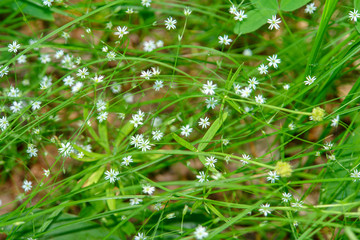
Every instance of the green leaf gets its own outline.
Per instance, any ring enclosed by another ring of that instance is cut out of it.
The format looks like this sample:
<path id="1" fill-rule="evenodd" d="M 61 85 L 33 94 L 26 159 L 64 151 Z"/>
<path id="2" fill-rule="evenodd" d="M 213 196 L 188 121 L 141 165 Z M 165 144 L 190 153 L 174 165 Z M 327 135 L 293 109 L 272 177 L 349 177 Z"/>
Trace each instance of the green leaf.
<path id="1" fill-rule="evenodd" d="M 90 162 L 95 161 L 99 159 L 107 157 L 109 155 L 104 154 L 100 154 L 92 152 L 89 152 L 82 148 L 74 144 L 75 145 L 72 145 L 74 149 L 75 149 L 80 152 L 83 152 L 85 156 L 86 157 L 80 158 L 82 159 L 77 158 L 76 154 L 71 154 L 71 157 L 77 160 L 85 162 Z"/>
<path id="2" fill-rule="evenodd" d="M 174 133 L 172 133 L 172 135 L 175 141 L 179 143 L 181 145 L 189 150 L 194 151 L 192 152 L 197 152 L 197 149 L 191 144 L 187 141 L 180 137 Z"/>
<path id="3" fill-rule="evenodd" d="M 102 175 L 105 169 L 105 166 L 103 166 L 93 173 L 91 175 L 83 186 L 84 187 L 86 187 L 98 182 Z"/>
<path id="4" fill-rule="evenodd" d="M 107 200 L 107 204 L 110 210 L 116 210 L 116 199 L 107 199 L 106 202 Z M 112 197 L 114 196 L 114 192 L 112 188 L 107 188 L 106 191 L 106 196 L 108 197 Z"/>
<path id="5" fill-rule="evenodd" d="M 221 126 L 224 121 L 226 120 L 228 113 L 226 112 L 224 112 L 211 126 L 206 133 L 202 139 L 202 142 L 199 144 L 198 149 L 200 151 L 204 150 L 209 143 L 213 138 Z"/>
<path id="6" fill-rule="evenodd" d="M 280 6 L 281 11 L 293 11 L 305 5 L 312 0 L 282 0 Z"/>
<path id="7" fill-rule="evenodd" d="M 211 211 L 212 212 L 216 215 L 222 220 L 226 222 L 228 221 L 227 218 L 222 215 L 218 209 L 213 206 L 213 205 L 209 203 L 205 203 L 205 207 L 206 205 Z"/>
<path id="8" fill-rule="evenodd" d="M 119 132 L 115 140 L 114 147 L 114 148 L 118 148 L 121 143 L 122 143 L 123 139 L 129 135 L 134 128 L 134 125 L 132 123 L 128 122 L 119 130 Z"/>
<path id="9" fill-rule="evenodd" d="M 272 9 L 268 9 L 262 8 L 264 9 L 257 9 L 247 12 L 247 16 L 248 16 L 244 21 L 236 23 L 234 29 L 234 33 L 239 35 L 240 34 L 244 34 L 252 32 L 258 29 L 264 25 L 271 16 L 276 14 L 277 10 Z"/>
<path id="10" fill-rule="evenodd" d="M 252 4 L 254 4 L 255 5 L 257 9 L 264 9 L 273 10 L 277 11 L 278 9 L 278 4 L 277 0 L 251 0 Z M 299 1 L 297 0 L 292 0 L 295 1 Z"/>
<path id="11" fill-rule="evenodd" d="M 39 19 L 50 21 L 54 21 L 54 18 L 51 11 L 49 7 L 44 6 L 40 0 L 17 0 L 12 3 L 11 6 L 14 10 L 18 10 L 24 13 Z"/>
<path id="12" fill-rule="evenodd" d="M 242 70 L 243 64 L 243 62 L 238 68 L 234 74 L 232 76 L 232 71 L 229 72 L 228 78 L 226 82 L 226 87 L 225 85 L 226 90 L 230 91 L 231 88 L 234 82 L 238 76 L 241 70 Z"/>
<path id="13" fill-rule="evenodd" d="M 110 154 L 110 148 L 108 140 L 108 136 L 107 123 L 108 122 L 104 121 L 98 125 L 98 129 L 100 137 L 100 141 L 103 143 L 101 145 L 104 147 L 108 154 L 109 152 Z"/>

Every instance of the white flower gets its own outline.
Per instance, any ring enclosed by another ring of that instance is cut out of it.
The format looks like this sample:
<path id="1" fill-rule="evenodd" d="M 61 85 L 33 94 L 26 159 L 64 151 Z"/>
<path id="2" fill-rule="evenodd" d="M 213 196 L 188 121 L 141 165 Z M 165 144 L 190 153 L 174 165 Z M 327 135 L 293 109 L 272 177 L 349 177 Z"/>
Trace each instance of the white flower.
<path id="1" fill-rule="evenodd" d="M 339 115 L 338 115 L 330 121 L 332 122 L 331 125 L 333 127 L 337 127 L 339 123 Z"/>
<path id="2" fill-rule="evenodd" d="M 243 164 L 241 165 L 245 165 L 249 163 L 247 162 L 252 159 L 251 158 L 249 155 L 243 154 L 242 153 L 242 158 L 244 158 L 239 161 Z"/>
<path id="3" fill-rule="evenodd" d="M 268 66 L 267 66 L 263 64 L 262 64 L 258 67 L 258 72 L 259 70 L 260 74 L 267 74 L 268 72 Z"/>
<path id="4" fill-rule="evenodd" d="M 184 14 L 185 16 L 189 16 L 192 12 L 193 11 L 189 8 L 185 8 L 184 10 Z"/>
<path id="5" fill-rule="evenodd" d="M 251 88 L 255 90 L 257 85 L 259 84 L 259 83 L 256 78 L 257 77 L 252 77 L 254 78 L 250 78 L 248 81 L 250 89 Z"/>
<path id="6" fill-rule="evenodd" d="M 196 176 L 197 180 L 198 178 L 200 183 L 207 181 L 208 181 L 207 177 L 203 171 L 200 171 L 198 176 L 197 174 Z"/>
<path id="7" fill-rule="evenodd" d="M 177 20 L 173 19 L 171 16 L 169 17 L 165 20 L 166 29 L 168 30 L 175 29 L 176 27 Z"/>
<path id="8" fill-rule="evenodd" d="M 272 18 L 267 20 L 267 24 L 268 23 L 271 25 L 268 27 L 271 31 L 274 27 L 277 30 L 281 27 L 277 24 L 281 23 L 281 21 L 279 17 L 277 20 L 276 15 L 273 15 Z"/>
<path id="9" fill-rule="evenodd" d="M 267 181 L 270 181 L 271 183 L 275 183 L 275 181 L 279 179 L 279 174 L 278 176 L 276 171 L 272 172 L 274 171 L 269 171 L 268 174 L 269 176 L 267 177 Z"/>
<path id="10" fill-rule="evenodd" d="M 235 11 L 234 15 L 235 13 L 235 15 L 234 19 L 239 21 L 243 21 L 246 17 L 247 19 L 247 15 L 246 15 L 244 10 L 239 10 L 241 11 Z"/>
<path id="11" fill-rule="evenodd" d="M 41 102 L 39 101 L 34 101 L 30 104 L 32 104 L 32 110 L 34 111 L 41 108 L 40 107 Z"/>
<path id="12" fill-rule="evenodd" d="M 142 134 L 138 134 L 134 136 L 132 136 L 130 140 L 131 140 L 130 144 L 136 146 L 134 147 L 139 147 L 140 144 L 144 139 Z"/>
<path id="13" fill-rule="evenodd" d="M 155 189 L 155 187 L 148 185 L 144 186 L 143 187 L 143 192 L 147 194 L 152 195 L 154 193 Z"/>
<path id="14" fill-rule="evenodd" d="M 161 140 L 161 138 L 165 135 L 159 130 L 154 130 L 156 131 L 152 131 L 153 139 L 157 141 Z"/>
<path id="15" fill-rule="evenodd" d="M 253 54 L 251 50 L 252 49 L 246 49 L 243 51 L 243 55 L 246 56 L 252 56 Z"/>
<path id="16" fill-rule="evenodd" d="M 17 97 L 21 96 L 20 90 L 17 88 L 12 87 L 14 86 L 10 86 L 9 93 L 6 95 L 9 97 Z"/>
<path id="17" fill-rule="evenodd" d="M 24 180 L 22 187 L 26 193 L 27 192 L 30 191 L 32 187 L 32 182 L 30 181 Z"/>
<path id="18" fill-rule="evenodd" d="M 132 156 L 130 155 L 128 156 L 127 156 L 122 159 L 124 161 L 120 164 L 122 165 L 129 166 L 129 164 L 133 162 Z"/>
<path id="19" fill-rule="evenodd" d="M 96 102 L 96 105 L 97 111 L 101 112 L 102 111 L 106 110 L 106 106 L 107 104 L 104 100 L 100 99 Z"/>
<path id="20" fill-rule="evenodd" d="M 161 71 L 160 71 L 159 67 L 154 68 L 156 67 L 151 67 L 152 72 L 153 76 L 157 76 L 160 75 Z"/>
<path id="21" fill-rule="evenodd" d="M 198 122 L 201 127 L 204 128 L 208 128 L 206 127 L 210 126 L 209 118 L 207 117 L 203 118 L 200 118 L 200 121 Z"/>
<path id="22" fill-rule="evenodd" d="M 106 27 L 104 28 L 108 29 L 111 29 L 113 25 L 111 21 L 107 23 L 106 22 Z"/>
<path id="23" fill-rule="evenodd" d="M 29 155 L 31 159 L 31 157 L 35 157 L 37 156 L 38 148 L 37 150 L 33 144 L 29 144 L 28 147 L 27 152 Z"/>
<path id="24" fill-rule="evenodd" d="M 151 1 L 153 0 L 141 0 L 141 4 L 146 7 L 150 7 Z"/>
<path id="25" fill-rule="evenodd" d="M 350 175 L 351 178 L 353 178 L 353 182 L 355 182 L 359 180 L 360 180 L 360 172 L 356 169 L 354 170 L 353 171 Z"/>
<path id="26" fill-rule="evenodd" d="M 53 2 L 53 0 L 43 0 L 43 4 L 48 7 L 52 7 L 51 6 Z"/>
<path id="27" fill-rule="evenodd" d="M 359 15 L 358 10 L 354 9 L 352 13 L 352 11 L 349 12 L 349 16 L 350 20 L 355 21 L 353 22 L 357 22 L 357 18 L 360 18 L 360 13 Z"/>
<path id="28" fill-rule="evenodd" d="M 70 142 L 65 143 L 67 144 L 61 143 L 61 148 L 58 149 L 58 150 L 61 156 L 62 155 L 64 157 L 68 157 L 71 155 L 69 154 L 73 152 L 73 147 L 72 147 Z"/>
<path id="29" fill-rule="evenodd" d="M 292 197 L 292 194 L 290 193 L 283 192 L 282 195 L 283 195 L 282 202 L 286 202 L 286 203 L 290 201 Z"/>
<path id="30" fill-rule="evenodd" d="M 79 159 L 82 159 L 84 157 L 84 153 L 83 152 L 79 152 L 77 155 L 78 160 Z"/>
<path id="31" fill-rule="evenodd" d="M 118 35 L 118 38 L 121 38 L 125 35 L 129 33 L 127 30 L 127 27 L 126 26 L 122 27 L 118 26 L 117 28 L 117 32 L 114 33 L 114 35 Z"/>
<path id="32" fill-rule="evenodd" d="M 150 142 L 148 139 L 146 140 L 141 141 L 138 147 L 140 149 L 144 152 L 151 149 Z"/>
<path id="33" fill-rule="evenodd" d="M 332 149 L 332 148 L 334 144 L 330 141 L 331 142 L 326 142 L 323 147 L 325 149 L 323 150 L 328 150 Z"/>
<path id="34" fill-rule="evenodd" d="M 218 37 L 220 45 L 221 44 L 226 45 L 230 45 L 230 44 L 232 41 L 232 39 L 228 38 L 228 35 L 224 35 L 223 37 L 221 36 Z"/>
<path id="35" fill-rule="evenodd" d="M 20 44 L 17 43 L 17 41 L 13 41 L 13 43 L 8 45 L 8 49 L 9 47 L 8 51 L 11 52 L 17 53 L 18 49 L 20 48 Z"/>
<path id="36" fill-rule="evenodd" d="M 103 82 L 104 76 L 102 75 L 98 76 L 96 73 L 95 76 L 90 80 L 92 80 L 96 83 L 100 83 Z"/>
<path id="37" fill-rule="evenodd" d="M 300 199 L 295 199 L 295 202 L 291 203 L 291 206 L 295 208 L 302 208 L 303 206 L 303 201 L 298 200 Z"/>
<path id="38" fill-rule="evenodd" d="M 205 238 L 208 237 L 208 233 L 206 232 L 206 228 L 201 226 L 200 224 L 195 230 L 194 234 L 196 239 L 200 240 Z"/>
<path id="39" fill-rule="evenodd" d="M 98 119 L 100 123 L 106 120 L 108 116 L 108 112 L 104 112 L 100 113 L 100 115 L 96 118 Z"/>
<path id="40" fill-rule="evenodd" d="M 163 81 L 159 80 L 156 80 L 153 86 L 153 89 L 154 87 L 155 91 L 159 91 L 162 87 L 163 89 Z"/>
<path id="41" fill-rule="evenodd" d="M 58 59 L 60 59 L 62 56 L 63 58 L 64 52 L 63 50 L 58 50 L 55 54 L 55 58 Z"/>
<path id="42" fill-rule="evenodd" d="M 153 51 L 157 47 L 154 41 L 152 40 L 148 40 L 150 41 L 146 41 L 142 44 L 144 45 L 143 50 L 147 52 L 149 52 Z"/>
<path id="43" fill-rule="evenodd" d="M 212 83 L 212 81 L 207 81 L 207 83 L 205 84 L 203 84 L 202 91 L 204 94 L 210 95 L 214 95 L 215 94 L 215 90 L 217 87 L 217 85 Z"/>
<path id="44" fill-rule="evenodd" d="M 88 69 L 84 67 L 83 69 L 78 69 L 78 73 L 76 75 L 81 78 L 85 78 L 88 74 L 89 75 Z"/>
<path id="45" fill-rule="evenodd" d="M 149 70 L 143 71 L 142 70 L 140 77 L 142 77 L 146 79 L 147 80 L 151 79 L 150 78 L 153 74 L 153 72 L 152 71 L 148 69 Z"/>
<path id="46" fill-rule="evenodd" d="M 205 160 L 206 161 L 205 166 L 209 166 L 215 168 L 215 164 L 217 161 L 217 159 L 213 156 L 209 157 L 206 157 Z"/>
<path id="47" fill-rule="evenodd" d="M 296 127 L 296 126 L 292 121 L 288 126 L 290 130 L 294 130 Z"/>
<path id="48" fill-rule="evenodd" d="M 126 13 L 129 14 L 133 14 L 134 13 L 133 8 L 127 8 Z"/>
<path id="49" fill-rule="evenodd" d="M 137 205 L 141 203 L 142 201 L 142 199 L 134 198 L 135 199 L 130 199 L 130 205 Z"/>
<path id="50" fill-rule="evenodd" d="M 213 97 L 210 98 L 205 100 L 206 105 L 207 103 L 207 108 L 211 108 L 214 109 L 218 101 L 218 100 Z"/>
<path id="51" fill-rule="evenodd" d="M 20 102 L 14 101 L 12 105 L 10 106 L 10 110 L 14 113 L 16 113 L 20 111 L 21 111 L 21 110 L 23 106 L 22 107 L 22 102 Z"/>
<path id="52" fill-rule="evenodd" d="M 284 84 L 286 85 L 283 85 L 284 90 L 289 90 L 290 86 L 289 84 Z"/>
<path id="53" fill-rule="evenodd" d="M 262 95 L 259 95 L 255 96 L 255 99 L 256 103 L 260 104 L 264 104 L 266 101 L 266 97 L 265 99 Z"/>
<path id="54" fill-rule="evenodd" d="M 2 66 L 4 65 L 0 65 L 0 77 L 3 77 L 4 75 L 8 75 L 8 71 L 9 67 L 8 66 L 4 67 Z"/>
<path id="55" fill-rule="evenodd" d="M 311 14 L 315 13 L 314 12 L 317 8 L 314 3 L 311 3 L 307 5 L 306 4 L 305 13 Z"/>
<path id="56" fill-rule="evenodd" d="M 45 177 L 49 177 L 50 173 L 50 170 L 48 169 L 43 169 L 44 174 L 43 172 L 43 174 Z"/>
<path id="57" fill-rule="evenodd" d="M 269 208 L 270 208 L 270 204 L 266 203 L 267 204 L 262 204 L 260 205 L 261 209 L 260 207 L 259 212 L 263 213 L 265 217 L 269 214 L 271 214 L 271 212 Z"/>
<path id="58" fill-rule="evenodd" d="M 140 231 L 137 236 L 135 236 L 134 240 L 146 240 L 147 238 L 145 234 L 144 233 L 140 233 Z"/>
<path id="59" fill-rule="evenodd" d="M 42 54 L 39 59 L 40 59 L 41 63 L 45 64 L 50 62 L 51 60 L 50 56 L 48 55 L 50 54 Z"/>
<path id="60" fill-rule="evenodd" d="M 278 64 L 281 63 L 281 59 L 278 59 L 276 54 L 273 55 L 268 57 L 267 60 L 269 61 L 268 65 L 271 67 L 272 65 L 274 68 L 278 68 Z"/>
<path id="61" fill-rule="evenodd" d="M 116 53 L 113 51 L 109 51 L 111 52 L 107 53 L 106 58 L 108 58 L 108 61 L 112 61 L 115 60 L 116 56 Z"/>
<path id="62" fill-rule="evenodd" d="M 108 169 L 105 173 L 106 177 L 105 175 L 105 180 L 109 180 L 110 182 L 111 183 L 116 182 L 114 181 L 118 180 L 117 174 L 118 176 L 119 174 L 119 172 L 112 169 L 111 168 L 109 172 Z"/>
<path id="63" fill-rule="evenodd" d="M 4 115 L 1 119 L 0 117 L 0 128 L 3 132 L 9 125 L 9 123 L 6 117 Z"/>
<path id="64" fill-rule="evenodd" d="M 181 135 L 184 136 L 188 137 L 191 133 L 193 129 L 189 127 L 191 126 L 189 125 L 185 125 L 187 126 L 182 126 L 181 129 Z"/>
<path id="65" fill-rule="evenodd" d="M 164 46 L 164 42 L 162 40 L 158 40 L 156 43 L 156 47 L 160 48 Z"/>
<path id="66" fill-rule="evenodd" d="M 249 87 L 244 87 L 246 88 L 242 89 L 239 91 L 241 95 L 241 97 L 246 98 L 248 98 L 252 92 L 252 89 Z"/>
<path id="67" fill-rule="evenodd" d="M 111 88 L 111 91 L 115 94 L 120 92 L 122 87 L 121 86 L 121 85 L 117 83 L 113 83 L 110 88 Z"/>
<path id="68" fill-rule="evenodd" d="M 72 93 L 76 93 L 76 92 L 80 91 L 83 86 L 83 83 L 81 82 L 76 82 L 74 86 L 72 86 L 72 91 L 71 89 Z"/>
<path id="69" fill-rule="evenodd" d="M 316 77 L 315 76 L 311 77 L 309 74 L 306 78 L 306 81 L 304 81 L 305 85 L 311 85 L 316 79 Z"/>
<path id="70" fill-rule="evenodd" d="M 17 60 L 18 64 L 22 64 L 26 62 L 26 57 L 27 59 L 26 55 L 21 55 Z"/>

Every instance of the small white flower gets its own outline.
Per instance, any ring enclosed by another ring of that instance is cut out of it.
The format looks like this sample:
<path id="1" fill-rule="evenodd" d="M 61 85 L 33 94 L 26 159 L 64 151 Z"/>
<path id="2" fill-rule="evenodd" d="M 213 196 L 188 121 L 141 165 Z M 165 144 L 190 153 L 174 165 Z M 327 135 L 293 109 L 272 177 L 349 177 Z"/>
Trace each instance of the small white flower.
<path id="1" fill-rule="evenodd" d="M 163 89 L 163 81 L 159 80 L 156 80 L 153 86 L 154 90 L 157 91 L 159 91 L 162 87 Z"/>
<path id="2" fill-rule="evenodd" d="M 84 153 L 83 152 L 79 152 L 77 155 L 78 160 L 79 159 L 82 159 L 84 157 Z"/>
<path id="3" fill-rule="evenodd" d="M 261 64 L 258 68 L 259 73 L 263 75 L 263 74 L 267 74 L 268 72 L 268 66 L 267 66 L 263 64 Z"/>
<path id="4" fill-rule="evenodd" d="M 153 76 L 153 72 L 152 71 L 148 69 L 149 70 L 143 71 L 142 70 L 140 77 L 142 77 L 146 79 L 147 80 L 151 79 L 149 78 Z"/>
<path id="5" fill-rule="evenodd" d="M 152 1 L 153 0 L 141 0 L 141 4 L 146 7 L 150 7 L 150 5 Z"/>
<path id="6" fill-rule="evenodd" d="M 350 175 L 351 178 L 353 178 L 353 182 L 355 182 L 359 180 L 360 182 L 360 172 L 356 169 L 354 170 L 353 171 Z"/>
<path id="7" fill-rule="evenodd" d="M 0 128 L 3 132 L 9 125 L 9 123 L 6 117 L 4 115 L 1 119 L 0 117 Z"/>
<path id="8" fill-rule="evenodd" d="M 265 217 L 269 214 L 271 214 L 271 210 L 268 208 L 270 208 L 270 204 L 268 203 L 264 204 L 262 204 L 260 205 L 261 209 L 260 207 L 259 212 L 263 213 Z"/>
<path id="9" fill-rule="evenodd" d="M 152 195 L 154 193 L 155 189 L 155 187 L 148 185 L 144 186 L 143 187 L 143 192 L 147 194 Z"/>
<path id="10" fill-rule="evenodd" d="M 96 73 L 95 76 L 90 80 L 93 80 L 94 83 L 99 83 L 103 82 L 104 76 L 103 75 L 99 75 L 99 77 Z"/>
<path id="11" fill-rule="evenodd" d="M 191 126 L 189 125 L 185 125 L 187 126 L 182 126 L 181 129 L 181 135 L 187 137 L 190 135 L 193 129 L 189 127 Z"/>
<path id="12" fill-rule="evenodd" d="M 237 7 L 234 5 L 232 5 L 229 9 L 229 13 L 231 14 L 235 14 L 237 11 Z"/>
<path id="13" fill-rule="evenodd" d="M 48 169 L 43 169 L 44 174 L 43 172 L 43 174 L 45 177 L 49 177 L 50 173 L 50 170 Z"/>
<path id="14" fill-rule="evenodd" d="M 88 74 L 89 75 L 88 69 L 84 67 L 83 69 L 78 69 L 78 71 L 76 75 L 81 78 L 85 78 Z"/>
<path id="15" fill-rule="evenodd" d="M 137 236 L 135 236 L 134 240 L 146 240 L 147 238 L 145 234 L 144 233 L 140 233 L 140 231 Z"/>
<path id="16" fill-rule="evenodd" d="M 177 20 L 173 19 L 171 16 L 169 17 L 165 20 L 165 25 L 167 30 L 176 29 L 176 26 Z"/>
<path id="17" fill-rule="evenodd" d="M 241 162 L 243 166 L 249 163 L 247 162 L 252 159 L 251 158 L 249 155 L 243 154 L 242 153 L 242 158 L 244 158 L 239 161 Z"/>
<path id="18" fill-rule="evenodd" d="M 234 15 L 235 15 L 234 19 L 239 21 L 243 21 L 246 17 L 247 19 L 247 15 L 246 15 L 244 10 L 239 10 L 241 11 L 235 11 Z"/>
<path id="19" fill-rule="evenodd" d="M 32 187 L 32 182 L 30 181 L 24 180 L 22 187 L 26 193 L 27 192 L 30 191 Z"/>
<path id="20" fill-rule="evenodd" d="M 283 85 L 284 90 L 289 90 L 290 86 L 289 84 L 284 84 L 286 85 Z"/>
<path id="21" fill-rule="evenodd" d="M 215 168 L 215 164 L 217 161 L 217 159 L 213 156 L 209 157 L 206 157 L 205 160 L 206 161 L 205 166 L 209 166 Z"/>
<path id="22" fill-rule="evenodd" d="M 21 55 L 17 60 L 18 64 L 22 64 L 26 62 L 26 57 L 27 59 L 26 55 Z"/>
<path id="23" fill-rule="evenodd" d="M 32 110 L 34 111 L 40 109 L 40 106 L 41 102 L 39 101 L 34 101 L 30 104 L 32 104 Z"/>
<path id="24" fill-rule="evenodd" d="M 122 27 L 118 26 L 117 28 L 117 32 L 114 33 L 114 35 L 118 35 L 118 38 L 121 38 L 125 35 L 129 33 L 127 30 L 127 27 L 126 26 Z"/>
<path id="25" fill-rule="evenodd" d="M 311 14 L 315 13 L 314 12 L 317 8 L 314 3 L 311 3 L 307 5 L 306 4 L 305 13 Z"/>
<path id="26" fill-rule="evenodd" d="M 62 155 L 64 157 L 69 157 L 70 155 L 73 151 L 73 147 L 72 147 L 70 142 L 65 143 L 67 144 L 61 143 L 61 148 L 58 149 L 58 150 L 61 156 Z"/>
<path id="27" fill-rule="evenodd" d="M 205 100 L 206 105 L 207 103 L 207 108 L 212 108 L 213 110 L 218 102 L 218 100 L 213 97 L 210 98 Z"/>
<path id="28" fill-rule="evenodd" d="M 133 198 L 135 199 L 130 199 L 130 205 L 136 205 L 140 204 L 143 200 L 138 198 Z"/>
<path id="29" fill-rule="evenodd" d="M 120 164 L 122 165 L 129 166 L 129 164 L 133 162 L 132 156 L 130 155 L 128 156 L 127 156 L 122 159 L 124 161 Z"/>
<path id="30" fill-rule="evenodd" d="M 252 77 L 254 78 L 250 78 L 248 81 L 250 89 L 251 88 L 255 90 L 257 85 L 259 84 L 259 83 L 256 78 L 257 77 Z"/>
<path id="31" fill-rule="evenodd" d="M 253 54 L 251 50 L 252 49 L 246 49 L 243 51 L 243 55 L 246 56 L 252 56 Z"/>
<path id="32" fill-rule="evenodd" d="M 316 77 L 315 76 L 311 77 L 309 74 L 306 78 L 306 81 L 304 81 L 305 85 L 311 85 L 316 79 Z"/>
<path id="33" fill-rule="evenodd" d="M 4 65 L 0 65 L 0 77 L 2 77 L 6 75 L 8 75 L 8 71 L 9 67 L 8 66 L 4 67 L 2 66 Z"/>
<path id="34" fill-rule="evenodd" d="M 194 234 L 196 239 L 199 240 L 204 239 L 204 238 L 208 237 L 208 233 L 206 232 L 206 228 L 201 226 L 200 224 L 195 230 Z"/>
<path id="35" fill-rule="evenodd" d="M 63 50 L 58 50 L 55 54 L 55 58 L 58 59 L 60 59 L 62 56 L 63 58 L 64 52 Z"/>
<path id="36" fill-rule="evenodd" d="M 242 89 L 239 91 L 242 98 L 248 98 L 252 92 L 252 89 L 249 87 L 244 87 L 246 88 Z"/>
<path id="37" fill-rule="evenodd" d="M 212 83 L 212 81 L 207 81 L 207 83 L 205 84 L 203 84 L 202 91 L 204 94 L 209 95 L 213 95 L 215 94 L 215 90 L 217 87 L 217 85 Z"/>
<path id="38" fill-rule="evenodd" d="M 208 181 L 206 174 L 202 171 L 199 172 L 199 175 L 196 176 L 197 180 L 198 178 L 200 183 Z"/>
<path id="39" fill-rule="evenodd" d="M 119 172 L 114 170 L 115 169 L 110 169 L 110 171 L 107 170 L 105 173 L 106 177 L 105 175 L 105 180 L 109 180 L 111 182 L 109 183 L 113 183 L 117 180 L 118 180 L 117 174 L 118 176 L 119 174 Z"/>
<path id="40" fill-rule="evenodd" d="M 270 181 L 271 183 L 275 183 L 275 181 L 279 179 L 279 174 L 278 176 L 276 171 L 272 172 L 274 171 L 269 171 L 268 174 L 269 176 L 267 177 L 267 181 Z"/>
<path id="41" fill-rule="evenodd" d="M 33 144 L 29 144 L 28 147 L 27 152 L 29 155 L 31 159 L 31 157 L 35 157 L 37 156 L 38 148 L 37 150 Z"/>
<path id="42" fill-rule="evenodd" d="M 51 6 L 53 2 L 53 0 L 43 0 L 43 4 L 48 7 L 52 7 Z"/>
<path id="43" fill-rule="evenodd" d="M 159 130 L 154 130 L 156 131 L 152 131 L 153 139 L 157 141 L 161 140 L 161 138 L 165 135 Z"/>
<path id="44" fill-rule="evenodd" d="M 360 13 L 359 15 L 358 10 L 354 9 L 354 10 L 349 12 L 349 16 L 350 20 L 351 20 L 355 22 L 357 22 L 357 18 L 360 18 Z"/>
<path id="45" fill-rule="evenodd" d="M 72 91 L 71 89 L 72 93 L 76 93 L 76 92 L 80 91 L 83 86 L 83 83 L 81 82 L 76 82 L 75 85 L 72 86 Z"/>
<path id="46" fill-rule="evenodd" d="M 51 59 L 49 54 L 42 54 L 39 59 L 40 59 L 41 63 L 45 64 L 51 62 Z"/>
<path id="47" fill-rule="evenodd" d="M 200 121 L 197 123 L 203 128 L 208 128 L 206 127 L 210 126 L 209 118 L 207 117 L 203 118 L 200 118 Z"/>
<path id="48" fill-rule="evenodd" d="M 331 150 L 334 144 L 330 141 L 331 142 L 326 142 L 323 147 L 325 151 L 326 150 Z"/>
<path id="49" fill-rule="evenodd" d="M 106 121 L 106 120 L 108 116 L 108 112 L 104 112 L 100 113 L 100 115 L 96 118 L 98 119 L 100 123 L 104 121 Z"/>
<path id="50" fill-rule="evenodd" d="M 189 16 L 192 12 L 193 11 L 189 8 L 185 8 L 184 10 L 184 14 L 185 16 Z"/>
<path id="51" fill-rule="evenodd" d="M 268 23 L 270 24 L 268 28 L 271 30 L 274 28 L 277 30 L 281 27 L 277 24 L 281 23 L 281 22 L 280 18 L 277 19 L 276 15 L 273 15 L 272 18 L 267 20 L 267 24 Z"/>
<path id="52" fill-rule="evenodd" d="M 17 52 L 20 47 L 20 43 L 19 45 L 17 41 L 13 41 L 13 43 L 8 45 L 8 49 L 9 47 L 8 51 L 11 52 L 17 53 Z"/>
<path id="53" fill-rule="evenodd" d="M 126 13 L 129 14 L 133 14 L 134 13 L 133 8 L 127 8 Z"/>
<path id="54" fill-rule="evenodd" d="M 272 65 L 274 68 L 278 68 L 278 64 L 281 63 L 281 59 L 278 59 L 276 54 L 273 55 L 268 57 L 267 60 L 269 61 L 268 65 L 271 67 Z"/>
<path id="55" fill-rule="evenodd" d="M 218 37 L 220 45 L 221 44 L 226 45 L 230 45 L 230 44 L 232 41 L 232 39 L 228 38 L 228 35 L 224 35 L 223 37 L 221 36 Z"/>
<path id="56" fill-rule="evenodd" d="M 21 111 L 22 107 L 23 107 L 22 102 L 20 102 L 14 101 L 10 107 L 10 109 L 13 113 L 17 113 L 17 112 Z"/>
<path id="57" fill-rule="evenodd" d="M 255 96 L 255 99 L 256 103 L 260 104 L 264 104 L 266 101 L 266 97 L 265 99 L 262 95 L 259 95 Z"/>
<path id="58" fill-rule="evenodd" d="M 151 147 L 149 139 L 141 141 L 138 147 L 142 151 L 144 152 L 148 150 L 151 150 Z"/>
<path id="59" fill-rule="evenodd" d="M 113 51 L 109 51 L 111 52 L 107 53 L 106 58 L 109 60 L 107 61 L 111 61 L 115 60 L 116 56 L 116 53 Z"/>
<path id="60" fill-rule="evenodd" d="M 303 201 L 300 201 L 300 200 L 296 198 L 295 201 L 296 202 L 291 203 L 291 206 L 295 208 L 303 208 Z"/>
<path id="61" fill-rule="evenodd" d="M 290 201 L 292 197 L 292 195 L 293 194 L 284 192 L 282 193 L 283 197 L 282 198 L 282 202 L 285 202 L 286 203 Z"/>
<path id="62" fill-rule="evenodd" d="M 337 127 L 339 123 L 339 115 L 338 115 L 330 121 L 332 122 L 331 125 L 333 127 Z"/>

